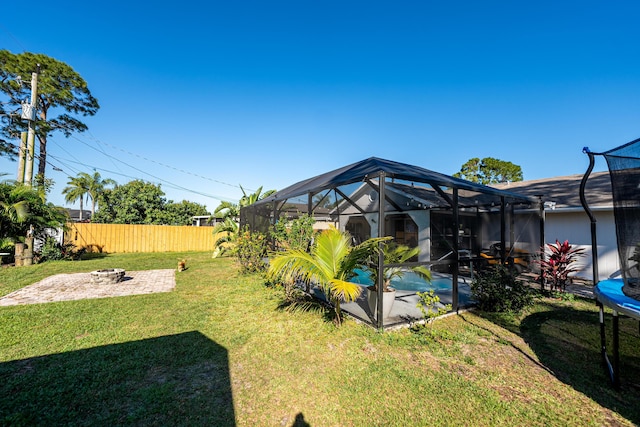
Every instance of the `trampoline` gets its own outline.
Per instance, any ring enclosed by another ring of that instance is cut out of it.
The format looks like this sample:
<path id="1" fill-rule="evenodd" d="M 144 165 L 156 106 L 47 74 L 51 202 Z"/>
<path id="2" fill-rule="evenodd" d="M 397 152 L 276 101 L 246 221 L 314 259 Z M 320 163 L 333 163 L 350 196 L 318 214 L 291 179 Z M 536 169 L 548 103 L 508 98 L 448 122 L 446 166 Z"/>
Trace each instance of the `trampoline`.
<path id="1" fill-rule="evenodd" d="M 591 222 L 592 267 L 593 271 L 594 294 L 599 308 L 599 317 L 601 341 L 601 354 L 613 385 L 617 389 L 620 385 L 619 332 L 619 314 L 640 320 L 640 138 L 603 153 L 593 153 L 586 146 L 582 151 L 589 156 L 589 166 L 583 177 L 580 188 L 581 203 Z M 598 257 L 596 235 L 596 219 L 588 205 L 585 194 L 586 183 L 595 163 L 595 156 L 603 156 L 606 160 L 611 180 L 616 234 L 622 279 L 609 279 L 598 282 Z M 612 359 L 609 358 L 606 342 L 606 331 L 604 319 L 604 306 L 613 311 L 612 330 Z"/>

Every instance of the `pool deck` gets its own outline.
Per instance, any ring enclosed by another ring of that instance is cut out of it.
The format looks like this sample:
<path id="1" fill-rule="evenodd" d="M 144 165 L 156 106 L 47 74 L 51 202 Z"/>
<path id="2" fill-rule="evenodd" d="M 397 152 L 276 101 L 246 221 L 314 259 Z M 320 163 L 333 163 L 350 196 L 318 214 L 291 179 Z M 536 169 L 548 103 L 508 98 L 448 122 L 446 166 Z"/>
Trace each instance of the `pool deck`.
<path id="1" fill-rule="evenodd" d="M 384 327 L 395 326 L 409 326 L 424 319 L 423 315 L 418 307 L 418 303 L 420 299 L 415 291 L 404 291 L 398 290 L 389 317 L 384 320 Z M 372 324 L 376 322 L 369 310 L 366 292 L 364 290 L 355 302 L 341 304 L 342 310 L 348 313 L 357 319 Z M 440 296 L 441 304 L 445 305 L 452 303 L 451 291 L 437 291 L 436 295 Z M 469 293 L 470 289 L 467 285 L 460 285 L 459 290 L 460 294 Z"/>
<path id="2" fill-rule="evenodd" d="M 418 307 L 418 303 L 420 299 L 415 290 L 397 290 L 396 295 L 392 309 L 388 317 L 384 321 L 384 328 L 406 327 L 424 320 L 423 315 Z M 341 303 L 341 307 L 342 311 L 347 313 L 355 319 L 371 325 L 375 324 L 375 320 L 369 310 L 367 298 L 366 285 L 361 285 L 362 291 L 360 295 L 355 302 L 345 303 Z M 461 282 L 459 285 L 460 305 L 459 309 L 464 309 L 463 305 L 466 301 L 470 301 L 471 290 L 469 285 Z M 434 293 L 440 297 L 440 301 L 443 306 L 452 303 L 452 295 L 450 289 L 439 289 Z M 325 300 L 323 293 L 319 289 L 314 287 L 311 293 L 317 298 Z"/>
<path id="3" fill-rule="evenodd" d="M 415 291 L 402 291 L 398 290 L 396 296 L 391 312 L 388 318 L 384 320 L 384 328 L 406 327 L 423 320 L 423 314 L 417 306 L 419 299 Z M 372 325 L 375 324 L 375 320 L 372 316 L 369 310 L 365 288 L 363 284 L 363 291 L 355 302 L 341 304 L 342 309 L 356 319 Z M 580 297 L 590 299 L 594 299 L 593 288 L 592 284 L 586 280 L 575 279 L 566 287 L 566 291 Z M 468 303 L 471 299 L 470 278 L 466 277 L 459 284 L 459 310 L 465 310 L 474 306 Z M 440 298 L 442 305 L 452 304 L 452 295 L 450 289 L 442 289 L 435 292 Z M 535 289 L 540 289 L 540 285 L 536 282 L 523 277 L 527 284 Z"/>

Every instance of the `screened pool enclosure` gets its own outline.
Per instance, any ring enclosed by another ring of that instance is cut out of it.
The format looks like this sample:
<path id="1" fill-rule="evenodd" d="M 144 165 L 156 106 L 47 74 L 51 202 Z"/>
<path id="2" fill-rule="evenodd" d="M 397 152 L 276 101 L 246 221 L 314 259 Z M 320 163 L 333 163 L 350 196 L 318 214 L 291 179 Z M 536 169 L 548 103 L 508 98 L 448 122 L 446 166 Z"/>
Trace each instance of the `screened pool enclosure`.
<path id="1" fill-rule="evenodd" d="M 396 243 L 421 248 L 418 257 L 401 266 L 425 265 L 429 267 L 433 275 L 431 283 L 420 283 L 409 277 L 393 284 L 397 291 L 393 300 L 385 303 L 381 285 L 374 305 L 370 305 L 365 291 L 355 303 L 342 304 L 342 309 L 357 318 L 380 328 L 389 327 L 419 319 L 422 315 L 416 307 L 418 291 L 433 289 L 444 304 L 451 303 L 454 311 L 471 303 L 469 286 L 473 277 L 479 270 L 500 262 L 509 264 L 519 271 L 529 270 L 531 258 L 539 249 L 543 240 L 543 210 L 539 200 L 448 176 L 419 167 L 373 157 L 294 184 L 250 206 L 241 210 L 241 227 L 265 233 L 278 221 L 288 221 L 305 214 L 313 216 L 318 230 L 332 226 L 350 233 L 355 244 L 376 236 L 392 236 Z M 354 281 L 365 287 L 372 284 L 354 272 Z M 378 270 L 396 265 L 386 265 L 380 256 Z M 385 318 L 385 304 L 393 307 Z"/>

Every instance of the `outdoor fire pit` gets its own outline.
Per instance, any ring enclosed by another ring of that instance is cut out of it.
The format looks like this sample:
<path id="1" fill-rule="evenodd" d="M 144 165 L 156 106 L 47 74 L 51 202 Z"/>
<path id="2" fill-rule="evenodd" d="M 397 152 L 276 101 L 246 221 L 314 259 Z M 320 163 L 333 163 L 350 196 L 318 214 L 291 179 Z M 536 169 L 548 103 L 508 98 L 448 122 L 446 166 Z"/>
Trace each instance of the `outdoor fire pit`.
<path id="1" fill-rule="evenodd" d="M 122 281 L 124 277 L 125 273 L 125 269 L 102 269 L 91 272 L 91 283 L 99 285 L 106 285 L 115 284 Z"/>

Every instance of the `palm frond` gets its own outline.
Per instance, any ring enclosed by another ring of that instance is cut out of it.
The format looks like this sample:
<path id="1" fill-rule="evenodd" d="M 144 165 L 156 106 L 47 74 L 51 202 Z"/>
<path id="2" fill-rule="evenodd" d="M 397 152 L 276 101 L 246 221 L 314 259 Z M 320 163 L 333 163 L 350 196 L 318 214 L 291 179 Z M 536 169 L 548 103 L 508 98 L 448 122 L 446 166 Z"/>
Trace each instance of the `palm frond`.
<path id="1" fill-rule="evenodd" d="M 356 300 L 362 291 L 362 287 L 354 283 L 343 280 L 331 280 L 330 283 L 331 295 L 340 300 L 347 302 L 352 302 Z"/>
<path id="2" fill-rule="evenodd" d="M 312 255 L 302 250 L 291 250 L 282 253 L 270 260 L 270 264 L 267 273 L 267 277 L 273 279 L 281 278 L 282 280 L 289 281 L 301 280 L 306 281 L 316 281 L 321 284 L 326 281 L 322 269 Z"/>

